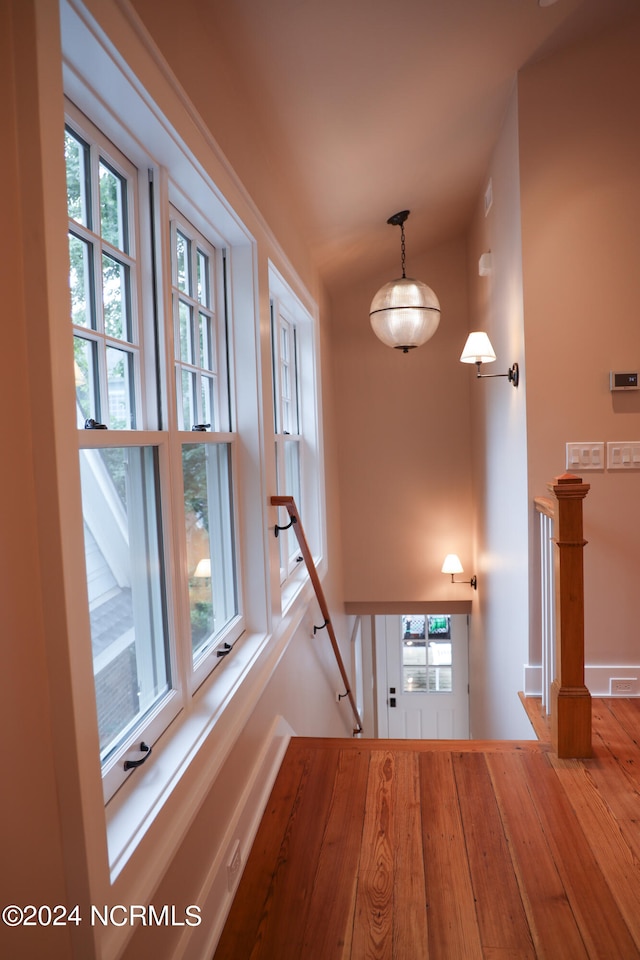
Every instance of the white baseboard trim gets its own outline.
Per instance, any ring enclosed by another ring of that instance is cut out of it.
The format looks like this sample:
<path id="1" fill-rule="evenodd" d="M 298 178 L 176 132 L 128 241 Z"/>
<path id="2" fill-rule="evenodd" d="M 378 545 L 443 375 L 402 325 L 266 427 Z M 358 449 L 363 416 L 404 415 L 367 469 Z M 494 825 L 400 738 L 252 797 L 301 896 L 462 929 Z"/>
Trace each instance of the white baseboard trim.
<path id="1" fill-rule="evenodd" d="M 173 960 L 210 960 L 217 946 L 248 856 L 290 739 L 295 733 L 283 717 L 277 715 L 266 737 L 259 756 L 226 831 L 224 839 L 202 886 L 197 902 L 200 906 L 203 923 L 197 927 L 185 927 Z M 238 843 L 241 864 L 232 886 L 229 886 L 227 865 L 234 855 L 234 849 Z"/>
<path id="2" fill-rule="evenodd" d="M 585 665 L 585 683 L 592 696 L 598 697 L 621 696 L 640 696 L 640 665 L 628 665 Z M 525 664 L 524 669 L 524 696 L 540 697 L 542 693 L 542 666 Z M 630 681 L 624 684 L 624 689 L 617 689 L 613 681 Z"/>

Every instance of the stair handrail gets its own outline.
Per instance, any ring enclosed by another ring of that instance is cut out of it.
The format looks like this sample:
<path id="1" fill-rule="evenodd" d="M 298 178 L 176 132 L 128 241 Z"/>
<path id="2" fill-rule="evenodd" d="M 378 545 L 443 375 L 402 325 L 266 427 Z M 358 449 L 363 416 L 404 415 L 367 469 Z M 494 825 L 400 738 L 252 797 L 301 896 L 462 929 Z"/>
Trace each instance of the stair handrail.
<path id="1" fill-rule="evenodd" d="M 311 580 L 324 622 L 323 626 L 316 629 L 322 629 L 326 627 L 346 692 L 343 696 L 348 697 L 356 722 L 356 726 L 353 731 L 354 736 L 361 733 L 363 729 L 356 703 L 352 693 L 349 680 L 340 651 L 325 597 L 314 560 L 307 541 L 294 497 L 287 495 L 271 496 L 271 502 L 273 506 L 286 508 L 295 532 L 300 550 Z M 276 525 L 275 531 L 276 537 L 280 528 Z"/>

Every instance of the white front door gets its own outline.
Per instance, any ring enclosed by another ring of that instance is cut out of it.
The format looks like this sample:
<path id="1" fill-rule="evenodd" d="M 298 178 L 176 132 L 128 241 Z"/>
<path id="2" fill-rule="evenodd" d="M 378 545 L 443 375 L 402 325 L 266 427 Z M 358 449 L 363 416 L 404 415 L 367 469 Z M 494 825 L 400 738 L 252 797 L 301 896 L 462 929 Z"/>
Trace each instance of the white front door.
<path id="1" fill-rule="evenodd" d="M 404 615 L 376 617 L 376 644 L 379 665 L 387 668 L 378 671 L 379 695 L 379 735 L 394 738 L 427 739 L 469 739 L 468 656 L 468 625 L 466 615 Z"/>

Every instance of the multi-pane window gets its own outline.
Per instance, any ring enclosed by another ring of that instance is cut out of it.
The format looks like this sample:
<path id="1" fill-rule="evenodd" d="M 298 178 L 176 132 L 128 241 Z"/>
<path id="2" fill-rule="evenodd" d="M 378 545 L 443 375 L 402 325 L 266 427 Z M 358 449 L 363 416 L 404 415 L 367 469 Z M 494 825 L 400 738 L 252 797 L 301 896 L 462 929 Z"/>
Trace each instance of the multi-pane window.
<path id="1" fill-rule="evenodd" d="M 453 651 L 449 615 L 403 615 L 402 620 L 403 639 L 402 648 L 403 693 L 424 693 L 451 692 L 453 681 Z"/>
<path id="2" fill-rule="evenodd" d="M 65 135 L 71 308 L 87 586 L 100 746 L 107 796 L 125 778 L 124 756 L 151 745 L 241 632 L 236 565 L 233 481 L 234 438 L 230 431 L 224 298 L 220 294 L 221 254 L 172 207 L 141 203 L 138 188 L 141 172 L 88 121 L 71 108 Z M 171 263 L 171 274 L 152 269 L 151 238 L 160 233 L 170 237 L 171 250 L 157 261 Z M 173 304 L 165 330 L 161 314 L 143 317 L 141 305 L 169 301 Z M 168 232 L 153 230 L 152 218 L 166 217 Z M 159 410 L 169 410 L 163 430 L 155 429 Z M 144 216 L 150 218 L 146 230 L 139 228 Z"/>
<path id="3" fill-rule="evenodd" d="M 302 444 L 297 329 L 280 300 L 274 298 L 271 303 L 274 398 L 274 417 L 275 423 L 277 490 L 279 494 L 293 496 L 301 515 L 304 508 L 302 500 Z M 298 563 L 298 550 L 295 534 L 290 527 L 279 537 L 281 578 L 285 580 Z"/>
<path id="4" fill-rule="evenodd" d="M 173 216 L 171 227 L 172 249 L 172 296 L 174 327 L 177 410 L 179 428 L 183 430 L 202 429 L 220 430 L 228 428 L 228 406 L 225 392 L 226 371 L 219 355 L 223 331 L 217 317 L 215 295 L 216 252 L 194 228 L 185 221 L 177 218 L 177 212 L 172 210 Z"/>
<path id="5" fill-rule="evenodd" d="M 136 171 L 126 158 L 103 138 L 88 138 L 69 125 L 65 132 L 69 228 L 68 232 L 72 320 L 74 328 L 75 375 L 78 423 L 92 420 L 113 429 L 134 429 L 139 425 L 140 383 L 140 342 L 138 316 L 138 288 L 134 222 L 136 199 Z"/>
<path id="6" fill-rule="evenodd" d="M 194 668 L 199 665 L 217 639 L 238 614 L 237 584 L 235 574 L 232 471 L 232 446 L 227 433 L 230 418 L 226 372 L 225 330 L 216 296 L 221 266 L 217 251 L 196 228 L 171 208 L 171 264 L 176 412 L 179 431 L 191 431 L 190 441 L 182 443 L 182 465 L 191 649 Z"/>

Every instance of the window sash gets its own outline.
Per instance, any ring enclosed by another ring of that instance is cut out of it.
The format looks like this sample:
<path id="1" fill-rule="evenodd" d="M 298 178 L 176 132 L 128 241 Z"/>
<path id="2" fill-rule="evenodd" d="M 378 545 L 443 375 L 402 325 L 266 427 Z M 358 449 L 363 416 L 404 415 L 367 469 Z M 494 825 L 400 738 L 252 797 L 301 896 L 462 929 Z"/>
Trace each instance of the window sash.
<path id="1" fill-rule="evenodd" d="M 153 446 L 106 446 L 80 449 L 80 461 L 86 568 L 101 755 L 102 765 L 111 765 L 174 688 L 167 618 L 158 458 L 158 448 Z"/>
<path id="2" fill-rule="evenodd" d="M 201 427 L 216 432 L 227 429 L 230 424 L 229 398 L 226 388 L 226 366 L 227 362 L 226 329 L 218 308 L 219 253 L 172 205 L 170 210 L 172 301 L 174 332 L 174 356 L 177 424 L 180 431 Z"/>
<path id="3" fill-rule="evenodd" d="M 227 442 L 182 443 L 182 461 L 186 549 L 187 557 L 190 632 L 193 664 L 198 665 L 214 646 L 220 643 L 227 628 L 238 615 L 238 597 L 234 541 L 234 509 L 231 444 Z"/>
<path id="4" fill-rule="evenodd" d="M 89 417 L 112 429 L 131 430 L 142 428 L 147 420 L 142 405 L 142 340 L 139 320 L 140 268 L 136 255 L 138 245 L 136 234 L 138 199 L 137 191 L 138 171 L 88 120 L 70 108 L 65 129 L 65 154 L 67 162 L 67 195 L 71 306 L 71 315 L 76 347 L 77 426 L 81 428 Z"/>

